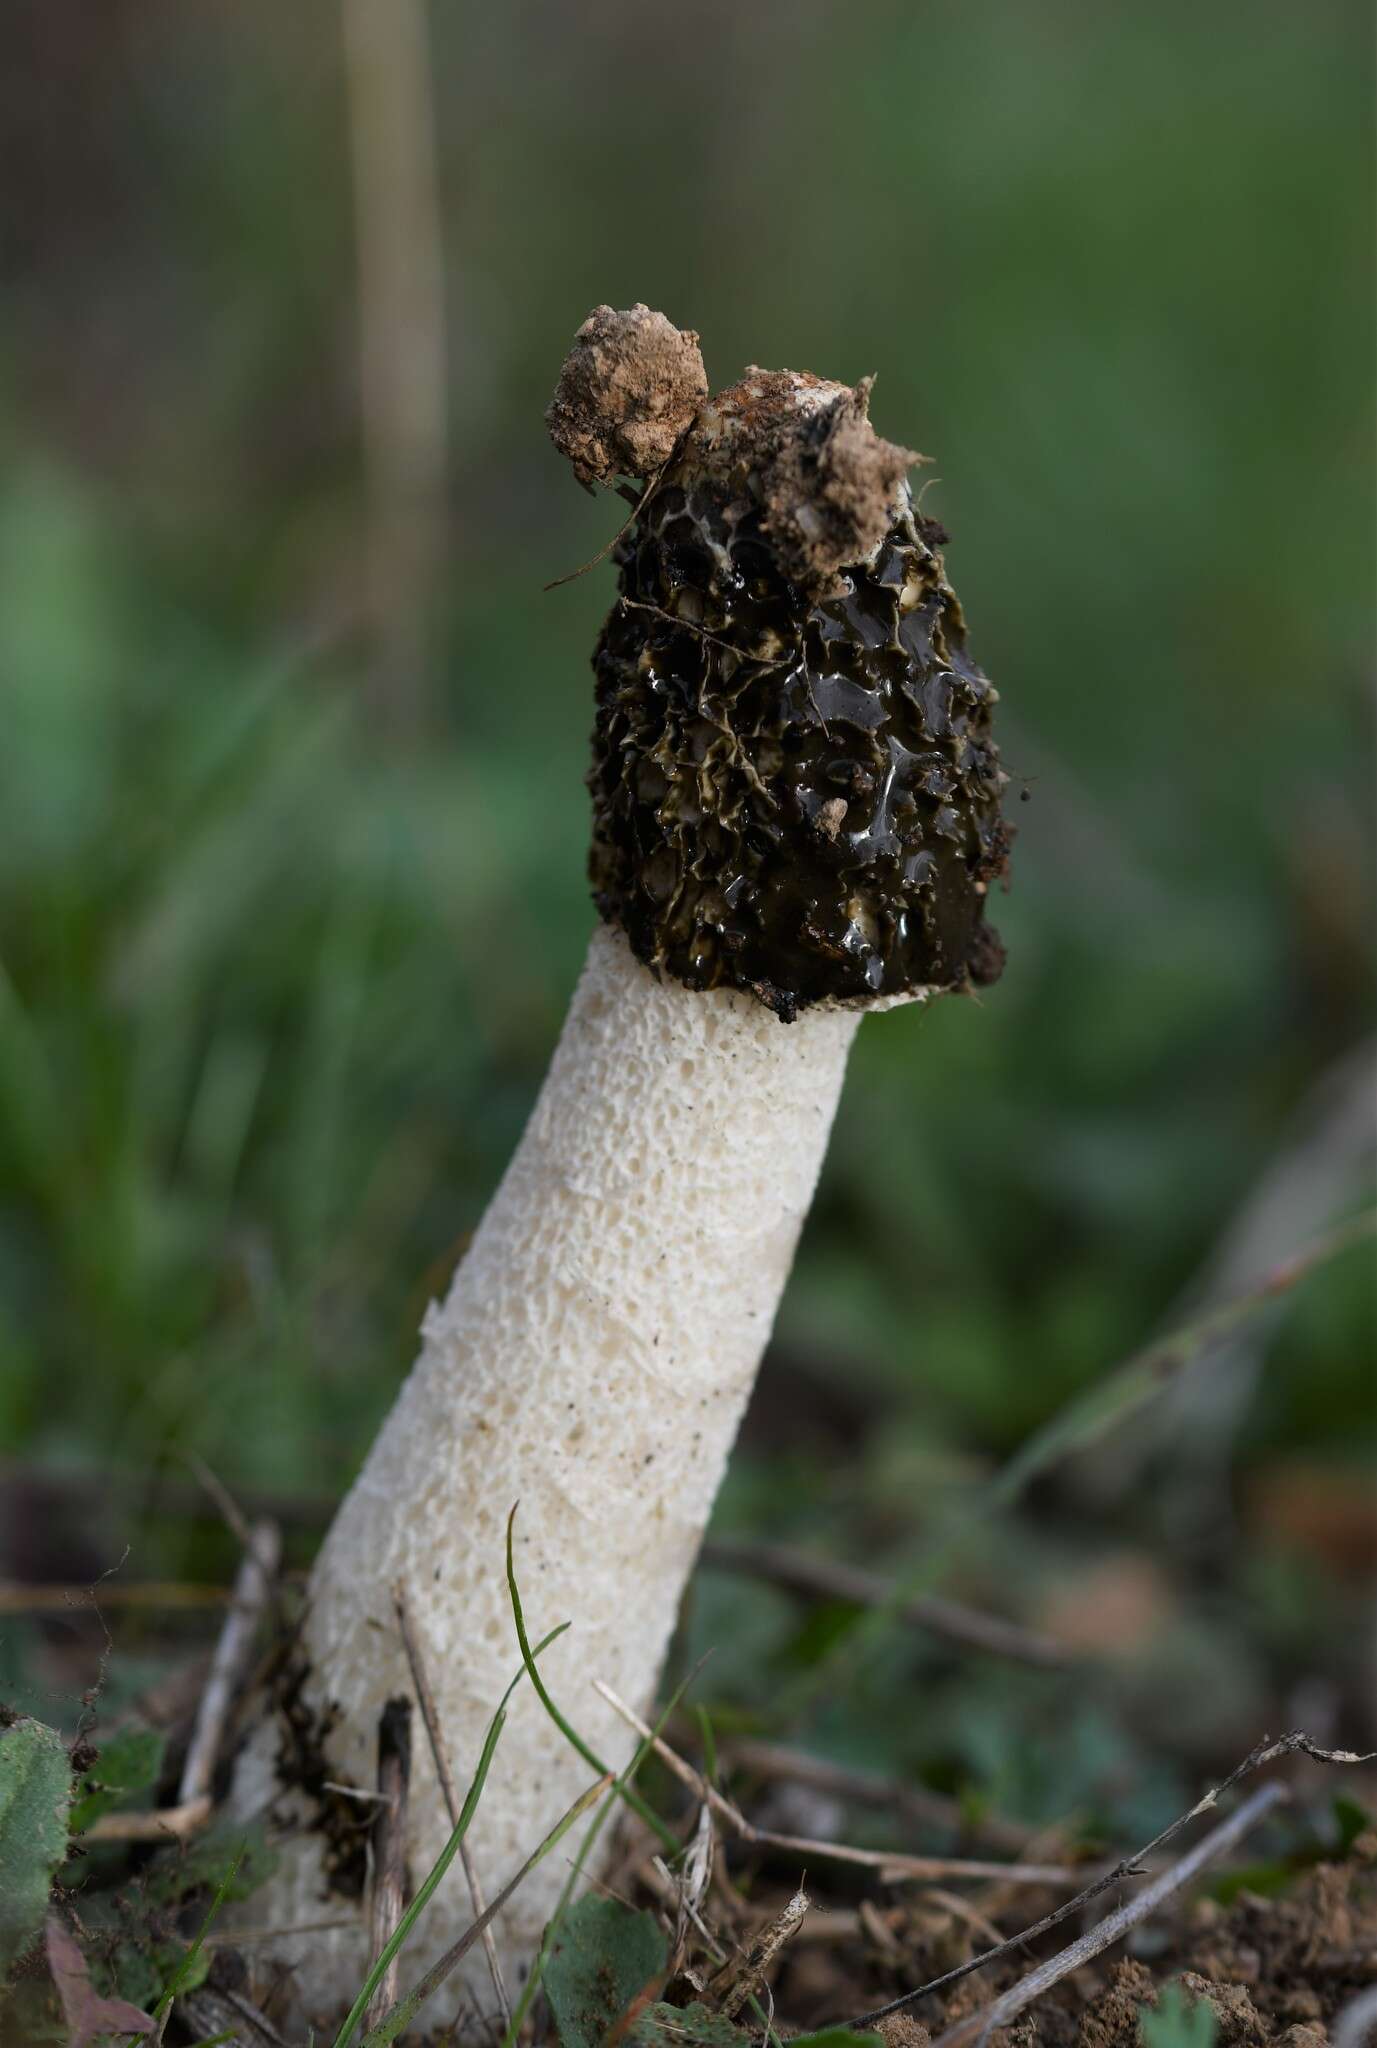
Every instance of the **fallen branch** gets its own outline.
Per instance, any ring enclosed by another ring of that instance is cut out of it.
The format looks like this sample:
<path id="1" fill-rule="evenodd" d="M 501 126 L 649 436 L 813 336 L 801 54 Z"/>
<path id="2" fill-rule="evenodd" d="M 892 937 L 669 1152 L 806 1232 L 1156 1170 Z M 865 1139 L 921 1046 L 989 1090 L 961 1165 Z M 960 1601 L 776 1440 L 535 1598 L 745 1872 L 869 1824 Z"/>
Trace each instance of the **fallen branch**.
<path id="1" fill-rule="evenodd" d="M 835 1600 L 868 1609 L 886 1609 L 908 1625 L 992 1654 L 1043 1668 L 1060 1668 L 1074 1660 L 1066 1648 L 1049 1637 L 930 1593 L 903 1597 L 895 1583 L 877 1574 L 786 1546 L 709 1539 L 702 1547 L 701 1563 L 711 1569 L 739 1572 L 815 1600 Z"/>
<path id="2" fill-rule="evenodd" d="M 1015 1864 L 973 1859 L 907 1856 L 888 1850 L 871 1850 L 758 1828 L 746 1818 L 735 1804 L 707 1781 L 602 1681 L 594 1681 L 595 1689 L 611 1708 L 652 1747 L 674 1774 L 742 1840 L 757 1846 L 777 1848 L 809 1858 L 816 1858 L 873 1868 L 890 1878 L 934 1880 L 967 1879 L 1048 1885 L 1074 1884 L 1082 1873 L 1064 1865 Z"/>
<path id="3" fill-rule="evenodd" d="M 393 1589 L 394 1608 L 435 1767 L 452 1828 L 459 1826 L 460 1806 L 446 1739 L 437 1711 L 419 1639 L 400 1581 Z M 505 2029 L 510 2027 L 512 2013 L 490 1924 L 483 1923 L 482 1940 L 489 1971 Z M 481 1920 L 485 1912 L 485 1899 L 466 1840 L 460 1840 L 459 1854 L 475 1918 Z"/>
<path id="4" fill-rule="evenodd" d="M 1009 2024 L 1055 1985 L 1115 1944 L 1197 1876 L 1211 1861 L 1233 1849 L 1267 1812 L 1290 1797 L 1285 1785 L 1276 1782 L 1259 1788 L 1229 1817 L 1119 1910 L 1107 1916 L 1089 1932 L 1026 1975 L 1005 1994 L 940 2034 L 932 2048 L 966 2048 L 966 2044 L 987 2039 L 994 2031 Z"/>
<path id="5" fill-rule="evenodd" d="M 1320 1748 L 1304 1731 L 1293 1731 L 1274 1741 L 1264 1737 L 1234 1771 L 1133 1855 L 1123 1859 L 1077 1895 L 1016 1935 L 881 2007 L 843 2024 L 856 2029 L 866 2028 L 1011 1953 L 1080 1912 L 1091 1901 L 1126 1878 L 1141 1874 L 1145 1862 L 1199 1817 L 1215 1808 L 1221 1795 L 1250 1774 L 1283 1756 L 1301 1753 L 1321 1762 L 1345 1765 L 1369 1762 L 1371 1756 Z"/>

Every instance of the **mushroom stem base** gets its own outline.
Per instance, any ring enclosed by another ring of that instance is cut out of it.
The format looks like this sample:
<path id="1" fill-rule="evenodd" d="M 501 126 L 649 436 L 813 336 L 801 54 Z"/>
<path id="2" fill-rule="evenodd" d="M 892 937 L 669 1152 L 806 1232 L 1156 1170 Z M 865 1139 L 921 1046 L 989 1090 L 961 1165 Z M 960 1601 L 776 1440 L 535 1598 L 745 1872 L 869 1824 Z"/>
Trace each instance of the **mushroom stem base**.
<path id="1" fill-rule="evenodd" d="M 504 1573 L 504 1522 L 518 1499 L 515 1564 L 532 1641 L 563 1620 L 574 1624 L 542 1658 L 542 1673 L 561 1709 L 611 1768 L 626 1762 L 634 1738 L 592 1687 L 597 1678 L 639 1708 L 651 1701 L 668 1639 L 773 1320 L 823 1158 L 859 1013 L 819 1007 L 786 1027 L 751 997 L 726 990 L 700 995 L 651 977 L 615 930 L 600 926 L 527 1131 L 443 1302 L 425 1316 L 422 1351 L 328 1535 L 313 1573 L 303 1638 L 308 1706 L 336 1711 L 323 1741 L 331 1779 L 371 1786 L 383 1703 L 412 1689 L 392 1598 L 404 1586 L 461 1790 L 473 1768 L 487 1722 L 519 1661 Z M 517 1691 L 469 1839 L 475 1870 L 491 1898 L 592 1777 L 523 1683 Z M 269 1804 L 298 1824 L 273 1883 L 244 1907 L 257 1925 L 309 1923 L 353 1910 L 329 1895 L 317 1808 L 291 1781 L 281 1719 L 267 1707 L 240 1762 L 235 1799 L 241 1812 Z M 368 1959 L 363 1914 L 354 1929 L 282 1940 L 308 2012 L 326 2017 L 350 2001 Z M 569 1866 L 562 1851 L 541 1864 L 497 1923 L 499 1951 L 513 1984 L 527 1971 Z M 420 1884 L 450 1829 L 426 1745 L 417 1744 L 409 1807 L 410 1882 Z M 405 1986 L 470 1923 L 472 1909 L 457 1862 L 428 1907 L 402 1965 Z M 485 2011 L 493 1993 L 477 1948 L 463 1982 Z M 436 2001 L 435 2020 L 454 2010 L 454 1983 Z"/>

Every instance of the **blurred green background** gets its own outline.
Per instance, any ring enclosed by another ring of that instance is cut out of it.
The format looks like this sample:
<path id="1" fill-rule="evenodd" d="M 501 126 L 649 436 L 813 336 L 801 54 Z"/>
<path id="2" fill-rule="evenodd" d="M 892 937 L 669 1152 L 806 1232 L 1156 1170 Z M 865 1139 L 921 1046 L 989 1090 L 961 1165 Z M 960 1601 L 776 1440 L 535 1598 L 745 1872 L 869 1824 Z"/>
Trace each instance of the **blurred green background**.
<path id="1" fill-rule="evenodd" d="M 940 1514 L 1119 1357 L 1357 1208 L 1371 1179 L 1373 74 L 1367 5 L 821 0 L 457 4 L 9 0 L 0 88 L 0 1405 L 13 1570 L 80 1576 L 221 1570 L 216 1532 L 159 1510 L 158 1482 L 198 1453 L 233 1489 L 319 1503 L 345 1486 L 412 1353 L 419 1314 L 483 1210 L 543 1073 L 593 919 L 583 879 L 590 652 L 613 572 L 542 592 L 611 537 L 620 505 L 578 493 L 540 418 L 570 336 L 593 303 L 644 300 L 697 329 L 716 385 L 753 361 L 877 379 L 876 425 L 935 456 L 924 506 L 953 530 L 947 561 L 1001 702 L 1016 844 L 1005 979 L 983 998 L 875 1020 L 862 1032 L 825 1177 L 718 1525 L 911 1566 Z M 1092 1702 L 902 1643 L 821 1741 L 977 1781 L 1031 1810 L 1106 1784 L 1135 1743 L 1214 1753 L 1307 1693 L 1315 1733 L 1359 1731 L 1363 1579 L 1372 1562 L 1372 1263 L 1362 1249 L 1332 1262 L 1153 1413 L 1051 1477 L 962 1554 L 956 1589 L 1085 1636 L 1117 1666 Z M 704 1574 L 689 1631 L 724 1644 L 709 1690 L 748 1709 L 817 1654 L 831 1621 L 746 1582 Z M 924 1723 L 897 1729 L 885 1689 L 923 1678 Z"/>

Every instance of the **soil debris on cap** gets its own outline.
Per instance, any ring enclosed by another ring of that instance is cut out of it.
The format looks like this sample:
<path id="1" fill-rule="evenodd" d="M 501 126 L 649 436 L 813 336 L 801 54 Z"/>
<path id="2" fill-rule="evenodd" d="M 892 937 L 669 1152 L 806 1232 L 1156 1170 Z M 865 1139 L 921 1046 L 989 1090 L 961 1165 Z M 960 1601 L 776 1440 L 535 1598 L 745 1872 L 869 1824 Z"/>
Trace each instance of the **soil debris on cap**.
<path id="1" fill-rule="evenodd" d="M 894 519 L 897 496 L 911 467 L 928 458 L 881 438 L 867 417 L 873 378 L 865 377 L 853 389 L 845 389 L 820 412 L 796 416 L 763 477 L 764 529 L 773 542 L 782 570 L 795 581 L 821 594 L 834 594 L 841 571 L 874 555 Z"/>
<path id="2" fill-rule="evenodd" d="M 624 311 L 600 304 L 583 322 L 566 357 L 545 419 L 552 440 L 587 489 L 620 476 L 646 478 L 665 464 L 708 394 L 708 383 L 696 331 L 677 329 L 665 315 L 639 303 Z"/>
<path id="3" fill-rule="evenodd" d="M 673 471 L 688 487 L 699 478 L 724 501 L 739 499 L 754 505 L 780 573 L 813 598 L 835 595 L 844 587 L 841 572 L 873 558 L 905 500 L 907 470 L 929 458 L 881 438 L 867 416 L 874 377 L 864 377 L 854 388 L 804 372 L 766 370 L 751 364 L 739 381 L 703 405 Z"/>

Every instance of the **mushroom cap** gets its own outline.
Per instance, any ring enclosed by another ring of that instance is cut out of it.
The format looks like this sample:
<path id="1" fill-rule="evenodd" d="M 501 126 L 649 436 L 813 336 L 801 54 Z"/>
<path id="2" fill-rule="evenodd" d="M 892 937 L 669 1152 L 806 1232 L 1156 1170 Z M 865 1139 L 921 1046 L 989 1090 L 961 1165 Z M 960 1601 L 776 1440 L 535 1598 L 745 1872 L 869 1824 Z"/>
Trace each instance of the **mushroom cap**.
<path id="1" fill-rule="evenodd" d="M 648 480 L 633 524 L 617 543 L 621 592 L 596 649 L 597 713 L 589 783 L 595 808 L 590 877 L 602 917 L 623 927 L 640 960 L 696 989 L 747 988 L 786 1021 L 813 1003 L 879 1003 L 995 979 L 1004 951 L 983 917 L 989 882 L 1005 873 L 1011 835 L 999 814 L 1004 777 L 990 724 L 997 693 L 967 654 L 964 617 L 937 550 L 946 535 L 914 511 L 907 471 L 924 457 L 879 435 L 868 418 L 872 378 L 850 386 L 803 372 L 749 367 L 737 383 L 709 398 L 697 338 L 640 304 L 625 313 L 599 306 L 576 336 L 548 415 L 551 434 L 586 485 L 624 474 Z"/>
<path id="2" fill-rule="evenodd" d="M 1005 871 L 1010 836 L 999 811 L 1005 781 L 990 723 L 997 694 L 967 653 L 964 618 L 938 552 L 941 530 L 904 504 L 868 560 L 842 571 L 818 594 L 783 573 L 763 503 L 748 495 L 726 502 L 686 465 L 657 489 L 618 548 L 621 592 L 594 653 L 597 709 L 590 780 L 594 815 L 590 873 L 600 914 L 623 928 L 641 961 L 696 988 L 748 988 L 787 1022 L 812 1003 L 872 1001 L 995 980 L 1004 954 L 984 915 L 989 882 Z"/>

